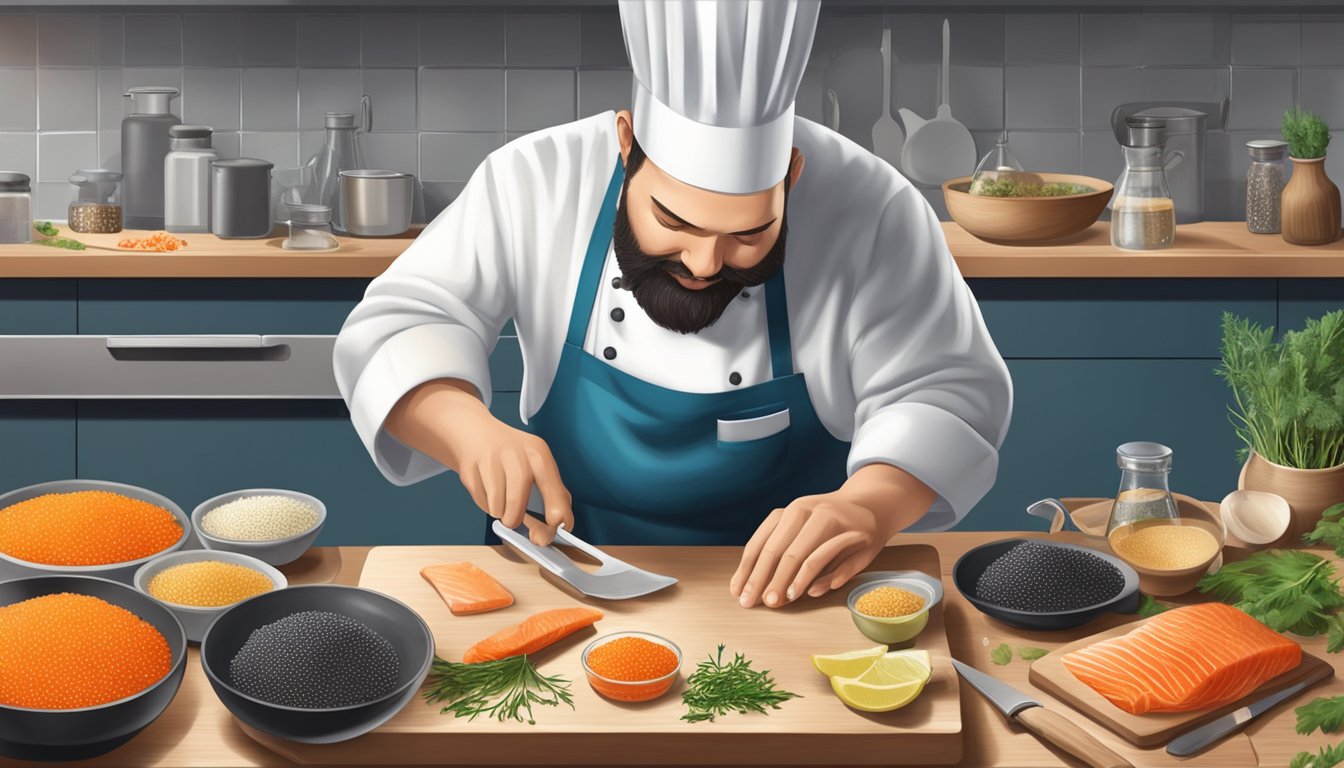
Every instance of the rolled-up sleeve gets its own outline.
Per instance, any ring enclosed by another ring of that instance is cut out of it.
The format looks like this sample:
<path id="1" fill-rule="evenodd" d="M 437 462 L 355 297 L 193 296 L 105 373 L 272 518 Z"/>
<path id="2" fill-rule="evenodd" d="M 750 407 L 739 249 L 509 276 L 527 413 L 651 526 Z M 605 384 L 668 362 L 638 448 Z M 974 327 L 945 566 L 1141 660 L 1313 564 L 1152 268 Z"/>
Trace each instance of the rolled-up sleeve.
<path id="1" fill-rule="evenodd" d="M 409 391 L 426 382 L 447 377 L 470 382 L 488 405 L 492 391 L 488 359 L 502 328 L 514 311 L 512 247 L 506 209 L 489 159 L 480 166 L 455 202 L 429 225 L 383 274 L 373 281 L 336 338 L 333 361 L 336 383 L 351 412 L 353 425 L 381 472 L 393 483 L 407 485 L 444 471 L 439 463 L 401 443 L 385 431 L 384 422 L 396 403 Z"/>
<path id="2" fill-rule="evenodd" d="M 936 501 L 911 531 L 936 531 L 954 526 L 992 488 L 998 469 L 998 452 L 1010 423 L 1013 396 L 1010 375 L 988 332 L 975 299 L 953 262 L 936 215 L 914 188 L 906 187 L 895 193 L 885 209 L 876 236 L 872 257 L 859 279 L 846 325 L 856 406 L 855 431 L 848 460 L 849 473 L 870 463 L 888 463 L 908 471 L 937 492 Z"/>

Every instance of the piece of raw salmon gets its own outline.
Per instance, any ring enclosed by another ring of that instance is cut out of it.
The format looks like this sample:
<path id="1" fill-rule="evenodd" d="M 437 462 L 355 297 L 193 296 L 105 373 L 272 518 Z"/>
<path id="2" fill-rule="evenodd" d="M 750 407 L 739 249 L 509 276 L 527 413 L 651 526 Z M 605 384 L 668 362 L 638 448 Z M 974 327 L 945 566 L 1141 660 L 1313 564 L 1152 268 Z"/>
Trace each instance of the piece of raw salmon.
<path id="1" fill-rule="evenodd" d="M 513 595 L 501 584 L 487 573 L 472 563 L 466 561 L 432 565 L 421 569 L 420 574 L 439 593 L 454 615 L 466 615 L 486 612 L 510 606 L 514 601 Z"/>
<path id="2" fill-rule="evenodd" d="M 1077 678 L 1127 713 L 1138 715 L 1151 712 L 1181 712 L 1212 707 L 1238 700 L 1265 682 L 1300 665 L 1301 648 L 1235 607 L 1220 603 L 1203 603 L 1170 610 L 1153 617 L 1128 634 L 1099 642 L 1062 656 L 1062 664 Z"/>
<path id="3" fill-rule="evenodd" d="M 527 618 L 519 624 L 503 629 L 471 646 L 464 654 L 464 662 L 471 663 L 501 659 L 523 654 L 531 654 L 579 630 L 589 626 L 603 618 L 603 612 L 585 607 L 570 607 L 542 611 Z"/>

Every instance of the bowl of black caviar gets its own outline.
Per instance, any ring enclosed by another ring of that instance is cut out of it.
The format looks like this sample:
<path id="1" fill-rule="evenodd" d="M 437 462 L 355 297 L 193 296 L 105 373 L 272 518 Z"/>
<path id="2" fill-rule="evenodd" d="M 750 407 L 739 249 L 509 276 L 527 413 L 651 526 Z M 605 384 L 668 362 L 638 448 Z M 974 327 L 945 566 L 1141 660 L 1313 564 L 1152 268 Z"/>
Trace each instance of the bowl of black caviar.
<path id="1" fill-rule="evenodd" d="M 1037 630 L 1059 630 L 1080 626 L 1106 613 L 1132 613 L 1137 611 L 1140 599 L 1138 574 L 1132 567 L 1112 555 L 1078 545 L 1024 538 L 1010 538 L 978 546 L 959 558 L 953 569 L 953 580 L 960 593 L 982 613 L 1012 626 Z"/>

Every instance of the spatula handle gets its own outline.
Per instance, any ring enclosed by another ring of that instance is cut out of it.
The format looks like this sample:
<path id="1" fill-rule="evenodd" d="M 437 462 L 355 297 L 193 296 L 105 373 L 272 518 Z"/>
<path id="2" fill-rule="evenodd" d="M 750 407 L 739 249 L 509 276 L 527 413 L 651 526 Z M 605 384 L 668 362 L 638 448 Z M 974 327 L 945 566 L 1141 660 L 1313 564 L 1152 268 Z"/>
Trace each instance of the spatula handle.
<path id="1" fill-rule="evenodd" d="M 1133 768 L 1131 763 L 1111 750 L 1070 720 L 1057 713 L 1035 705 L 1021 711 L 1014 717 L 1018 722 L 1044 740 L 1082 761 L 1093 768 Z"/>

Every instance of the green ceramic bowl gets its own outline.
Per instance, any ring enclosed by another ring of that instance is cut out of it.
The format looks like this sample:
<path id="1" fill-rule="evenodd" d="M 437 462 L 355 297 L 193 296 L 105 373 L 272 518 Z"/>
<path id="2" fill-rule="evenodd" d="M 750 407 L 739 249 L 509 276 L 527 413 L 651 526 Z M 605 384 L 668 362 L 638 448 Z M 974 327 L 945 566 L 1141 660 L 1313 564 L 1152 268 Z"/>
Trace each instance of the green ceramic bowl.
<path id="1" fill-rule="evenodd" d="M 943 587 L 940 580 L 918 571 L 888 571 L 861 574 L 857 579 L 858 583 L 849 594 L 847 604 L 856 627 L 867 637 L 875 642 L 889 645 L 905 643 L 914 639 L 927 625 L 930 609 L 941 601 L 943 594 Z M 890 618 L 870 616 L 860 613 L 855 607 L 857 600 L 866 593 L 882 586 L 900 587 L 920 595 L 925 601 L 923 608 L 914 614 Z"/>

